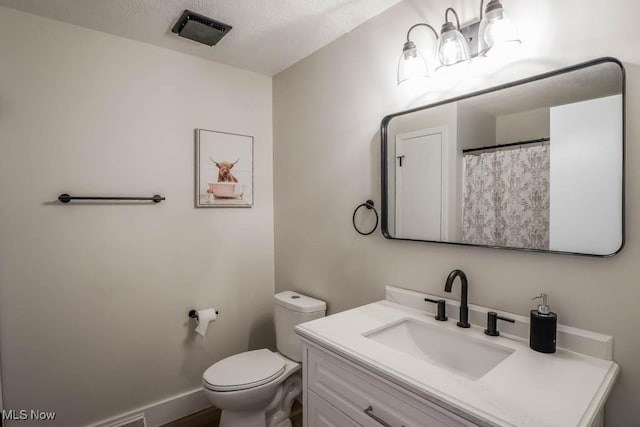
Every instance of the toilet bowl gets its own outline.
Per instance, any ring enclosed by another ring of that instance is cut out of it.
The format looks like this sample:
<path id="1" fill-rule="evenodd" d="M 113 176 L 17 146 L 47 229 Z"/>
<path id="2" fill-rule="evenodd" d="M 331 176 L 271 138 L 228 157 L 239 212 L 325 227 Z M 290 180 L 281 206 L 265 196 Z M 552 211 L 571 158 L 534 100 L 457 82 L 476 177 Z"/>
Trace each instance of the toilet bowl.
<path id="1" fill-rule="evenodd" d="M 301 365 L 265 348 L 235 355 L 220 361 L 209 368 L 203 375 L 203 387 L 205 394 L 213 405 L 223 410 L 221 418 L 220 426 L 275 427 L 290 427 L 289 415 L 293 401 L 302 391 L 302 379 L 300 373 Z"/>
<path id="2" fill-rule="evenodd" d="M 215 363 L 204 372 L 202 381 L 204 393 L 214 406 L 222 410 L 220 427 L 291 427 L 290 414 L 293 401 L 301 394 L 302 388 L 301 365 L 302 348 L 293 328 L 298 324 L 324 316 L 326 311 L 326 303 L 291 291 L 286 291 L 275 295 L 274 302 L 274 319 L 276 330 L 278 352 L 262 349 L 245 352 L 228 357 Z"/>

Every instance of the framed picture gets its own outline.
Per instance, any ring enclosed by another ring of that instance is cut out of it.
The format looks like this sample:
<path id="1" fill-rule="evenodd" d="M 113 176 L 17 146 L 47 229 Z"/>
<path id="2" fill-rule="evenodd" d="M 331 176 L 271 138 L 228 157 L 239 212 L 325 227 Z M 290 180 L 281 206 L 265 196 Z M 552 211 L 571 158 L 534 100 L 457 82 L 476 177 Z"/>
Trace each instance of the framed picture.
<path id="1" fill-rule="evenodd" d="M 196 129 L 196 141 L 195 145 L 196 161 L 195 179 L 196 207 L 251 207 L 253 203 L 253 146 L 254 138 L 250 136 L 202 129 Z"/>

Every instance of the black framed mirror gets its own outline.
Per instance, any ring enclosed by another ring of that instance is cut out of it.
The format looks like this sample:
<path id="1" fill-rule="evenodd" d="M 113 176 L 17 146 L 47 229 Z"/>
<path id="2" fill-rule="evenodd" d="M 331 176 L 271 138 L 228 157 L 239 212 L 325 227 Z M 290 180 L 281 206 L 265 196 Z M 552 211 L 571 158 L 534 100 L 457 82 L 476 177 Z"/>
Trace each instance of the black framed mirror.
<path id="1" fill-rule="evenodd" d="M 601 58 L 584 63 L 421 107 L 388 115 L 381 123 L 382 155 L 382 231 L 385 238 L 484 247 L 608 257 L 619 252 L 624 244 L 624 218 L 625 72 L 622 63 L 614 58 Z"/>

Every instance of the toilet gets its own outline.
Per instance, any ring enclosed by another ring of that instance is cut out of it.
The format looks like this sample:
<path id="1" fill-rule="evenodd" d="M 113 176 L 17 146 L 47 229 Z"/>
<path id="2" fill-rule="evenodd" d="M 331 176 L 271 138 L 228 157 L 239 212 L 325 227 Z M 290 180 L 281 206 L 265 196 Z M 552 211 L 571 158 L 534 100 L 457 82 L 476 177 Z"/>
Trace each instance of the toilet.
<path id="1" fill-rule="evenodd" d="M 301 394 L 302 388 L 301 364 L 302 358 L 302 345 L 294 331 L 294 327 L 301 323 L 325 316 L 327 303 L 289 290 L 274 295 L 274 317 L 277 345 L 277 353 L 267 349 L 248 351 L 231 356 L 217 362 L 207 369 L 203 375 L 203 391 L 214 406 L 222 410 L 220 427 L 291 427 L 290 414 L 293 401 Z"/>

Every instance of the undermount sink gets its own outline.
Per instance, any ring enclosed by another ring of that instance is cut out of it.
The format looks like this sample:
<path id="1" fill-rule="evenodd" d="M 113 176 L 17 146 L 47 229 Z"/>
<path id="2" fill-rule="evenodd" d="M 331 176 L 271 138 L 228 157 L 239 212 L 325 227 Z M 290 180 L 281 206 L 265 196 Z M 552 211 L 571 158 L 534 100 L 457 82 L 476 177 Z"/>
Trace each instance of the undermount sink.
<path id="1" fill-rule="evenodd" d="M 408 319 L 405 319 L 363 334 L 366 337 L 401 352 L 424 360 L 470 379 L 476 380 L 480 378 L 509 356 L 514 350 L 498 345 L 479 340 L 457 331 Z"/>

